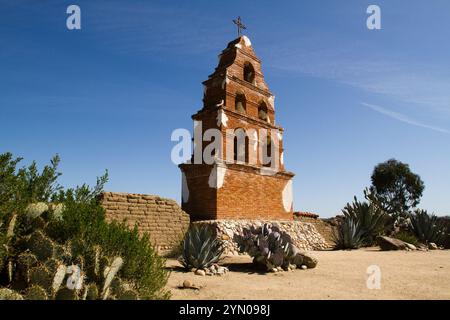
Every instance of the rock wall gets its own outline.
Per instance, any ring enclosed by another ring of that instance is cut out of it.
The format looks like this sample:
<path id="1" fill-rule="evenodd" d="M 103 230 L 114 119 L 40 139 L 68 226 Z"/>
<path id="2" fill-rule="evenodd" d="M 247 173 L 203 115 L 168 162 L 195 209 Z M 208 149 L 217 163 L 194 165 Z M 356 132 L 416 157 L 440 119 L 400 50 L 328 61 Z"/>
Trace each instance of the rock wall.
<path id="1" fill-rule="evenodd" d="M 249 228 L 252 226 L 260 226 L 265 223 L 279 224 L 280 229 L 288 233 L 292 238 L 294 243 L 299 249 L 306 250 L 324 250 L 329 249 L 330 245 L 325 240 L 312 223 L 297 221 L 282 221 L 248 220 L 209 220 L 194 222 L 196 224 L 208 224 L 216 236 L 223 241 L 225 248 L 224 255 L 239 255 L 237 243 L 233 240 L 236 234 L 241 235 L 244 228 Z"/>
<path id="2" fill-rule="evenodd" d="M 293 218 L 297 221 L 299 221 L 312 224 L 314 226 L 318 233 L 320 233 L 325 240 L 329 248 L 332 248 L 334 243 L 333 239 L 333 235 L 335 226 L 330 220 L 331 219 L 326 219 L 326 220 L 318 218 L 301 216 Z"/>
<path id="3" fill-rule="evenodd" d="M 126 220 L 127 224 L 132 227 L 136 224 L 140 233 L 149 233 L 152 244 L 157 248 L 159 252 L 164 252 L 172 249 L 179 244 L 189 226 L 190 221 L 189 215 L 182 210 L 174 200 L 162 198 L 158 196 L 152 195 L 135 194 L 108 192 L 104 192 L 100 199 L 102 205 L 106 211 L 106 216 L 107 220 L 114 220 L 121 221 Z"/>

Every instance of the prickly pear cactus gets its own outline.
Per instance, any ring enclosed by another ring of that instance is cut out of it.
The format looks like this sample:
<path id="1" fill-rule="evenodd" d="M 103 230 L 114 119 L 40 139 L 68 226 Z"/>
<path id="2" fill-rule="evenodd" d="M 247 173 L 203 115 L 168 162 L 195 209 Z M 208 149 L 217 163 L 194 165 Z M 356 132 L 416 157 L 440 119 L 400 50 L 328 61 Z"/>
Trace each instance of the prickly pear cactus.
<path id="1" fill-rule="evenodd" d="M 56 220 L 62 220 L 63 218 L 63 213 L 65 209 L 65 205 L 62 203 L 58 203 L 60 204 L 52 204 L 51 209 L 52 217 Z"/>
<path id="2" fill-rule="evenodd" d="M 25 210 L 25 214 L 28 219 L 31 220 L 32 220 L 40 216 L 45 212 L 49 210 L 49 208 L 47 204 L 42 202 L 37 202 L 39 203 L 35 203 L 29 204 Z"/>
<path id="3" fill-rule="evenodd" d="M 53 250 L 53 256 L 54 258 L 67 263 L 68 262 L 72 259 L 72 255 L 70 250 L 67 246 L 63 246 L 58 244 L 55 244 Z"/>
<path id="4" fill-rule="evenodd" d="M 91 283 L 85 287 L 85 290 L 83 296 L 84 300 L 97 300 L 99 297 L 99 292 L 98 288 L 96 284 Z"/>
<path id="5" fill-rule="evenodd" d="M 67 271 L 67 267 L 63 264 L 59 264 L 59 265 L 54 273 L 54 275 L 52 283 L 52 290 L 53 292 L 57 292 L 61 286 L 66 276 Z"/>
<path id="6" fill-rule="evenodd" d="M 0 288 L 0 300 L 23 300 L 23 296 L 21 295 L 17 292 L 13 290 L 6 288 Z"/>
<path id="7" fill-rule="evenodd" d="M 18 255 L 16 262 L 17 269 L 27 280 L 29 277 L 29 271 L 34 267 L 37 265 L 38 261 L 35 255 L 31 253 L 22 253 Z"/>
<path id="8" fill-rule="evenodd" d="M 46 237 L 42 231 L 38 230 L 31 234 L 31 235 L 27 242 L 30 251 L 36 256 L 38 260 L 43 261 L 47 260 L 47 259 L 52 257 L 55 245 L 53 241 Z"/>
<path id="9" fill-rule="evenodd" d="M 116 296 L 118 300 L 139 300 L 139 295 L 137 291 L 133 290 L 129 289 L 131 290 L 126 290 L 120 293 Z"/>
<path id="10" fill-rule="evenodd" d="M 37 285 L 33 285 L 33 286 L 28 287 L 24 295 L 26 300 L 48 300 L 48 296 L 45 289 Z"/>
<path id="11" fill-rule="evenodd" d="M 111 265 L 111 266 L 105 268 L 104 273 L 104 283 L 102 291 L 103 300 L 107 298 L 109 293 L 109 288 L 111 283 L 123 264 L 123 259 L 120 257 L 115 257 Z"/>
<path id="12" fill-rule="evenodd" d="M 265 223 L 263 226 L 256 228 L 244 229 L 242 239 L 240 239 L 240 250 L 247 253 L 254 258 L 254 263 L 263 266 L 268 270 L 279 267 L 286 268 L 288 267 L 290 263 L 292 250 L 293 246 L 291 237 L 287 233 L 280 230 L 278 226 Z"/>
<path id="13" fill-rule="evenodd" d="M 66 287 L 65 287 L 58 290 L 55 295 L 55 300 L 77 300 L 79 299 L 78 294 L 76 290 L 72 290 Z"/>
<path id="14" fill-rule="evenodd" d="M 44 266 L 42 265 L 40 266 L 34 267 L 30 270 L 29 275 L 29 283 L 32 285 L 36 285 L 48 290 L 51 288 L 52 282 L 52 276 L 48 269 Z"/>

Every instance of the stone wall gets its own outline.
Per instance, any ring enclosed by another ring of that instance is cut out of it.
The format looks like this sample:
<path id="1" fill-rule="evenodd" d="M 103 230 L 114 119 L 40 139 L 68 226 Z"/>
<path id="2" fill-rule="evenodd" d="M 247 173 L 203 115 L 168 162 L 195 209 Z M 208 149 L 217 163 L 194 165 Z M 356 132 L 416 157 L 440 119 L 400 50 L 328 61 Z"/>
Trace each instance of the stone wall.
<path id="1" fill-rule="evenodd" d="M 158 196 L 152 195 L 135 194 L 108 192 L 104 192 L 101 197 L 101 202 L 106 211 L 106 217 L 108 221 L 113 220 L 122 221 L 126 218 L 127 224 L 133 227 L 136 223 L 140 233 L 149 232 L 151 242 L 160 252 L 164 252 L 173 248 L 179 244 L 189 226 L 190 221 L 189 216 L 178 205 L 174 200 L 162 198 Z"/>
<path id="2" fill-rule="evenodd" d="M 293 218 L 297 221 L 299 221 L 312 224 L 315 228 L 322 236 L 325 240 L 329 248 L 332 248 L 334 243 L 333 238 L 334 229 L 335 227 L 330 221 L 318 218 L 314 218 L 310 217 L 309 217 L 302 216 Z"/>
<path id="3" fill-rule="evenodd" d="M 236 234 L 240 235 L 245 227 L 246 228 L 261 226 L 265 222 L 279 225 L 280 229 L 286 232 L 291 236 L 294 243 L 299 249 L 306 250 L 324 250 L 329 249 L 330 246 L 316 229 L 314 224 L 300 221 L 281 221 L 247 220 L 210 220 L 206 221 L 198 221 L 193 223 L 198 224 L 205 224 L 209 225 L 216 236 L 223 241 L 225 248 L 224 254 L 229 255 L 239 255 L 237 243 L 233 240 Z"/>

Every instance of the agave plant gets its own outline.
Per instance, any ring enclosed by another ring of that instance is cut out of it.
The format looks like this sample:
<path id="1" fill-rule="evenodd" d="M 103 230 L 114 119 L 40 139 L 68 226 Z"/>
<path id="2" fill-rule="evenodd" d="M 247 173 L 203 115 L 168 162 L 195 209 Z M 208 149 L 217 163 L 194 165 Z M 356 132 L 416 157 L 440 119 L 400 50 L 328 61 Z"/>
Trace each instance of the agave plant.
<path id="1" fill-rule="evenodd" d="M 362 246 L 364 242 L 363 241 L 363 236 L 358 222 L 353 220 L 354 219 L 350 217 L 346 217 L 343 221 L 333 233 L 333 240 L 335 244 L 335 249 L 356 249 Z"/>
<path id="2" fill-rule="evenodd" d="M 359 202 L 355 196 L 352 204 L 348 203 L 342 211 L 345 219 L 349 219 L 356 225 L 358 229 L 356 233 L 359 233 L 365 245 L 371 245 L 375 242 L 376 237 L 385 231 L 390 219 L 389 215 L 384 211 L 374 202 Z M 350 221 L 348 224 L 345 228 L 349 227 Z"/>
<path id="3" fill-rule="evenodd" d="M 210 267 L 213 264 L 218 262 L 224 250 L 221 242 L 215 237 L 206 224 L 198 226 L 200 225 L 193 224 L 185 236 L 183 243 L 183 250 L 182 255 L 179 260 L 186 269 L 202 269 Z"/>
<path id="4" fill-rule="evenodd" d="M 440 243 L 445 236 L 445 227 L 436 215 L 432 214 L 431 215 L 425 210 L 418 209 L 411 215 L 410 220 L 411 224 L 411 228 L 416 237 L 420 240 L 426 243 L 434 242 L 435 243 Z"/>

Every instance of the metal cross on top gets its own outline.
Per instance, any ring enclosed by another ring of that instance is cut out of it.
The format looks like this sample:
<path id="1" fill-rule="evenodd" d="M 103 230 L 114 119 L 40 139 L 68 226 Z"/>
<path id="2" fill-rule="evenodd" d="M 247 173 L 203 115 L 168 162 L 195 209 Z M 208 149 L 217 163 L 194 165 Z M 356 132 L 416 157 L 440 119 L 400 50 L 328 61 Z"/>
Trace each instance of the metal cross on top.
<path id="1" fill-rule="evenodd" d="M 242 30 L 246 30 L 246 26 L 243 24 L 242 24 L 240 16 L 238 16 L 238 18 L 233 20 L 233 23 L 236 24 L 238 32 L 238 36 L 239 38 L 242 34 Z"/>

